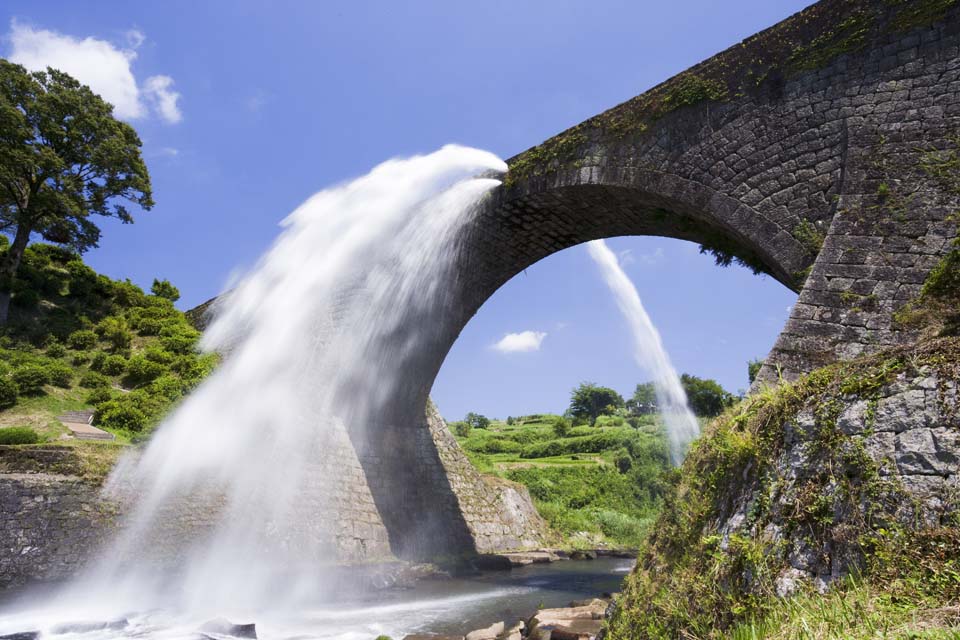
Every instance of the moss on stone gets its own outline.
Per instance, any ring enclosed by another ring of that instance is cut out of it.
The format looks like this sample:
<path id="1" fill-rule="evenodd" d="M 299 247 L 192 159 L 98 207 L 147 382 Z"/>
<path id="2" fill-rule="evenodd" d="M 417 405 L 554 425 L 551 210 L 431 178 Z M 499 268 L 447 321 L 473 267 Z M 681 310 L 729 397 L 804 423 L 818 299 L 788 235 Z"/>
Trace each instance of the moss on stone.
<path id="1" fill-rule="evenodd" d="M 906 598 L 926 598 L 923 583 L 940 585 L 939 600 L 960 597 L 960 582 L 942 586 L 955 575 L 960 538 L 956 529 L 914 530 L 899 523 L 893 512 L 911 503 L 895 476 L 881 474 L 881 464 L 867 453 L 861 440 L 838 429 L 838 417 L 857 398 L 871 403 L 900 375 L 920 375 L 920 370 L 934 372 L 940 379 L 957 381 L 958 339 L 942 339 L 821 368 L 792 383 L 756 393 L 712 423 L 690 451 L 637 568 L 629 578 L 607 636 L 613 640 L 686 637 L 719 638 L 734 626 L 771 615 L 784 605 L 776 592 L 776 577 L 789 567 L 787 540 L 800 540 L 812 550 L 827 548 L 856 560 L 864 578 L 882 585 L 896 574 L 916 576 L 916 583 L 903 591 Z M 813 462 L 795 469 L 797 476 L 789 480 L 775 464 L 788 449 L 797 449 L 796 431 L 805 429 L 803 455 Z M 747 500 L 747 522 L 730 533 L 720 528 Z M 947 540 L 951 546 L 910 552 L 919 539 Z M 775 515 L 772 511 L 773 497 L 784 491 L 786 482 L 793 483 L 791 496 Z"/>

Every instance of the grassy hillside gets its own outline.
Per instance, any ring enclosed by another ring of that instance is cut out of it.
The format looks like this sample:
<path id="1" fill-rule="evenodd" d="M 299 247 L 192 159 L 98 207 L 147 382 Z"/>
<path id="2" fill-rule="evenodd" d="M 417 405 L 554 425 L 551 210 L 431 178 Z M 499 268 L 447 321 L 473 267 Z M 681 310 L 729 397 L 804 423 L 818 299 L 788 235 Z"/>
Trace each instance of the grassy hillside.
<path id="1" fill-rule="evenodd" d="M 40 441 L 56 440 L 66 433 L 55 417 L 67 410 L 96 409 L 94 424 L 116 435 L 119 444 L 145 438 L 160 419 L 184 394 L 192 389 L 216 366 L 216 356 L 198 354 L 195 349 L 199 334 L 172 302 L 177 292 L 168 285 L 156 288 L 161 295 L 148 294 L 132 283 L 112 280 L 89 269 L 76 254 L 50 245 L 35 244 L 27 248 L 15 287 L 9 324 L 0 331 L 0 442 L 9 427 L 29 427 Z"/>
<path id="2" fill-rule="evenodd" d="M 495 420 L 487 428 L 470 430 L 468 435 L 458 435 L 458 440 L 475 466 L 483 472 L 497 475 L 527 485 L 540 513 L 570 546 L 583 547 L 607 544 L 635 547 L 642 542 L 660 507 L 665 487 L 662 475 L 669 469 L 666 440 L 659 420 L 650 415 L 635 429 L 620 418 L 602 416 L 595 426 L 572 427 L 559 416 L 546 414 L 511 419 L 512 424 Z"/>

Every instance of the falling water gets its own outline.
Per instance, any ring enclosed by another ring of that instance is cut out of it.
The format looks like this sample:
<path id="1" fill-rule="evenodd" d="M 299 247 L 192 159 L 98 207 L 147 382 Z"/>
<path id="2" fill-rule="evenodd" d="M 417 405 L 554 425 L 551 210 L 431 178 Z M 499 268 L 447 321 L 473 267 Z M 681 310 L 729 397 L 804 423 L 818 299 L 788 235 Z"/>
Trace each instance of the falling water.
<path id="1" fill-rule="evenodd" d="M 629 324 L 634 340 L 634 358 L 652 376 L 659 407 L 666 424 L 672 461 L 677 465 L 682 461 L 689 443 L 699 435 L 699 424 L 688 405 L 687 398 L 678 376 L 664 348 L 660 335 L 643 306 L 637 290 L 621 268 L 616 257 L 602 239 L 587 243 L 588 253 L 601 269 L 605 281 L 616 299 L 617 305 Z"/>
<path id="2" fill-rule="evenodd" d="M 299 607 L 307 598 L 339 588 L 326 583 L 322 565 L 332 557 L 330 530 L 336 465 L 323 465 L 324 456 L 341 447 L 347 430 L 388 421 L 383 405 L 403 382 L 404 357 L 421 349 L 443 312 L 459 232 L 498 180 L 474 176 L 505 172 L 506 164 L 489 152 L 449 145 L 432 154 L 382 163 L 366 176 L 314 195 L 284 220 L 282 234 L 252 271 L 240 280 L 218 306 L 214 322 L 204 334 L 202 347 L 227 353 L 224 363 L 161 425 L 141 456 L 124 460 L 108 481 L 108 490 L 134 504 L 122 530 L 92 570 L 55 598 L 50 608 L 55 618 L 105 619 L 159 606 L 188 621 L 220 616 L 253 618 Z M 172 525 L 173 515 L 188 497 L 201 523 L 189 535 Z M 179 548 L 178 559 L 168 558 L 171 545 Z"/>

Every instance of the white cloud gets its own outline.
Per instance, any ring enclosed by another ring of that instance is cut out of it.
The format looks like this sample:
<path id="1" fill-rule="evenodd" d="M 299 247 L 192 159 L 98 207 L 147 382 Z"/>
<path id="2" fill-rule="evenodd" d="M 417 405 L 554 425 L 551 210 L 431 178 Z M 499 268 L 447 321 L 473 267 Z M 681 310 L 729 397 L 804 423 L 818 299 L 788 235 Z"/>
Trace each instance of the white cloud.
<path id="1" fill-rule="evenodd" d="M 151 112 L 170 123 L 179 122 L 182 116 L 177 103 L 180 94 L 170 89 L 174 81 L 168 76 L 155 76 L 148 78 L 141 89 L 131 67 L 137 56 L 135 49 L 144 43 L 145 37 L 141 31 L 133 28 L 124 35 L 129 48 L 122 48 L 110 42 L 91 37 L 80 39 L 53 31 L 20 24 L 13 20 L 8 38 L 12 48 L 7 56 L 9 60 L 32 70 L 45 70 L 48 66 L 63 71 L 79 80 L 113 105 L 115 115 L 121 119 L 130 120 L 147 117 Z"/>
<path id="2" fill-rule="evenodd" d="M 245 103 L 248 110 L 254 113 L 260 112 L 267 103 L 270 102 L 271 98 L 267 93 L 262 90 L 257 90 L 255 94 L 246 99 Z"/>
<path id="3" fill-rule="evenodd" d="M 160 156 L 172 158 L 179 155 L 179 149 L 172 147 L 163 147 L 157 151 L 155 155 Z"/>
<path id="4" fill-rule="evenodd" d="M 502 353 L 512 353 L 536 351 L 539 350 L 542 342 L 547 335 L 546 332 L 528 331 L 517 333 L 508 333 L 499 341 L 492 346 L 493 349 Z"/>
<path id="5" fill-rule="evenodd" d="M 636 262 L 632 249 L 628 249 L 621 251 L 617 254 L 619 263 L 621 267 L 625 267 Z"/>
<path id="6" fill-rule="evenodd" d="M 169 123 L 174 124 L 182 121 L 182 114 L 177 103 L 181 95 L 172 89 L 173 79 L 165 75 L 151 76 L 145 81 L 143 92 L 161 118 Z"/>
<path id="7" fill-rule="evenodd" d="M 641 254 L 640 259 L 645 265 L 653 265 L 661 262 L 665 255 L 664 250 L 658 246 L 652 253 L 646 254 Z"/>
<path id="8" fill-rule="evenodd" d="M 125 38 L 128 44 L 132 49 L 136 49 L 140 47 L 146 39 L 146 37 L 144 33 L 138 29 L 134 28 L 129 30 L 125 34 Z"/>

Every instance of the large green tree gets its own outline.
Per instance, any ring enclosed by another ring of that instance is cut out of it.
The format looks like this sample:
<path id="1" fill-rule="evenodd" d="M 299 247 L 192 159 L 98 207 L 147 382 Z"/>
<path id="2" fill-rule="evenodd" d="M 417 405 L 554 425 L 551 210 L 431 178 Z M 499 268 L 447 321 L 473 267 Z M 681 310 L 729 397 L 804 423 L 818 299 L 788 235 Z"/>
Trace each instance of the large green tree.
<path id="1" fill-rule="evenodd" d="M 97 215 L 117 218 L 127 224 L 134 220 L 125 203 L 133 203 L 144 210 L 153 207 L 149 174 L 141 156 L 141 141 L 132 127 L 114 118 L 112 106 L 69 75 L 53 69 L 42 72 L 27 72 L 22 66 L 0 59 L 0 231 L 13 238 L 10 246 L 0 261 L 0 324 L 6 323 L 13 284 L 25 249 L 33 234 L 81 253 L 98 245 L 101 230 L 90 218 Z"/>
<path id="2" fill-rule="evenodd" d="M 704 379 L 688 374 L 681 374 L 681 383 L 686 394 L 691 409 L 697 416 L 706 417 L 713 417 L 719 415 L 724 409 L 732 404 L 737 399 L 734 395 L 728 392 L 717 382 L 711 379 Z"/>
<path id="3" fill-rule="evenodd" d="M 613 389 L 596 385 L 585 381 L 572 391 L 569 412 L 574 417 L 586 420 L 593 424 L 597 417 L 601 415 L 611 414 L 624 406 L 624 401 L 621 395 Z"/>

